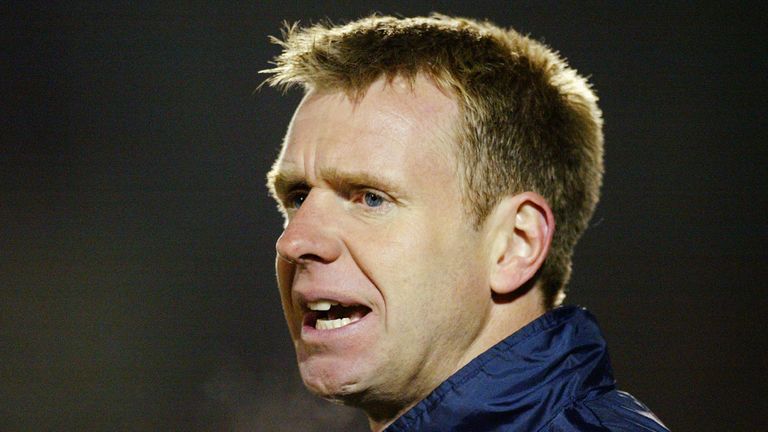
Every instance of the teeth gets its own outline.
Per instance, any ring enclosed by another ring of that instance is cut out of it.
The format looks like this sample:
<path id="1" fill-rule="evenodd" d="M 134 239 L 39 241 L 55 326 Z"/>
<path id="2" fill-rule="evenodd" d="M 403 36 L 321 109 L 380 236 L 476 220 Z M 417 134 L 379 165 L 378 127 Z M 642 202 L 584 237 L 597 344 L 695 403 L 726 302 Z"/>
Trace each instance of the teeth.
<path id="1" fill-rule="evenodd" d="M 316 322 L 315 328 L 319 330 L 328 330 L 340 328 L 359 320 L 361 318 L 356 317 L 352 318 L 343 318 L 331 320 L 327 320 L 319 319 Z"/>
<path id="2" fill-rule="evenodd" d="M 326 311 L 330 310 L 331 306 L 338 305 L 338 303 L 329 301 L 317 301 L 315 302 L 309 302 L 307 306 L 310 310 L 317 311 Z"/>

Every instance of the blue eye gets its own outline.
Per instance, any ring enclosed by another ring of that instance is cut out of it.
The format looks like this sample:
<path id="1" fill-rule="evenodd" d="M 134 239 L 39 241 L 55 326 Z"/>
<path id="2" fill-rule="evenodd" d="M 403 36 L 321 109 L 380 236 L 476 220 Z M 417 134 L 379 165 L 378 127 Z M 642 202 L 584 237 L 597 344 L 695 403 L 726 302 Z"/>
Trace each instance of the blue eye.
<path id="1" fill-rule="evenodd" d="M 382 205 L 384 201 L 382 197 L 374 193 L 370 192 L 366 192 L 364 195 L 364 201 L 367 206 L 372 207 L 378 207 Z"/>
<path id="2" fill-rule="evenodd" d="M 303 192 L 301 193 L 295 193 L 291 198 L 290 196 L 289 202 L 294 209 L 299 209 L 305 200 L 307 196 L 307 194 Z"/>

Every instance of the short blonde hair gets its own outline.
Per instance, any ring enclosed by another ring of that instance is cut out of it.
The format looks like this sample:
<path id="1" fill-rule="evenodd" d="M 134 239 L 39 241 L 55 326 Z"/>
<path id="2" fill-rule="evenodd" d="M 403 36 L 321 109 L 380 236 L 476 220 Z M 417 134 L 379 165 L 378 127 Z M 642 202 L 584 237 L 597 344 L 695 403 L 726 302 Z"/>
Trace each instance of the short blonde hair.
<path id="1" fill-rule="evenodd" d="M 275 67 L 261 72 L 273 74 L 264 82 L 285 89 L 298 85 L 308 89 L 344 91 L 354 98 L 361 97 L 372 83 L 383 76 L 390 80 L 400 76 L 413 81 L 418 74 L 425 74 L 439 86 L 455 95 L 461 110 L 461 121 L 456 138 L 456 152 L 462 169 L 467 209 L 478 227 L 502 197 L 526 191 L 535 191 L 547 200 L 555 216 L 557 228 L 548 257 L 536 277 L 542 289 L 546 308 L 561 303 L 570 276 L 573 248 L 586 228 L 599 198 L 603 169 L 603 142 L 601 113 L 590 85 L 555 52 L 546 46 L 511 29 L 502 29 L 490 23 L 434 14 L 428 17 L 402 18 L 371 16 L 340 26 L 320 24 L 304 28 L 287 26 L 282 39 L 272 38 L 284 51 L 274 59 Z"/>

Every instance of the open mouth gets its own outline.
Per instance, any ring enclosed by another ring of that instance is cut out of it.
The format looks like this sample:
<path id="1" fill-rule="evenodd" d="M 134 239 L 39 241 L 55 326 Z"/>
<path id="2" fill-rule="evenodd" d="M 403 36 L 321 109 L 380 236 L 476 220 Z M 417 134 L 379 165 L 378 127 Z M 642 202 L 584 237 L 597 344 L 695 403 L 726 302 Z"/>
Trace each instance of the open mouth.
<path id="1" fill-rule="evenodd" d="M 353 323 L 359 320 L 371 311 L 370 308 L 360 305 L 342 305 L 338 303 L 330 301 L 318 301 L 314 302 L 310 302 L 306 305 L 310 311 L 305 318 L 305 325 L 311 326 L 318 330 L 328 330 L 337 329 Z"/>

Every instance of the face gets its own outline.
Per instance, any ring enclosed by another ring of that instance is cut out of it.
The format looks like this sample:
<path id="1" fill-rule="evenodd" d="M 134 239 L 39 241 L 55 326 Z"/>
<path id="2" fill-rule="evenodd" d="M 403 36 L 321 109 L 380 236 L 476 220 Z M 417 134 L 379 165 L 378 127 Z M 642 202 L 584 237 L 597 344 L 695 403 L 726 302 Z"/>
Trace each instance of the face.
<path id="1" fill-rule="evenodd" d="M 451 126 L 458 118 L 456 101 L 434 87 L 427 79 L 419 77 L 414 87 L 397 80 L 388 84 L 381 80 L 374 83 L 361 100 L 353 102 L 342 93 L 309 93 L 295 113 L 281 153 L 270 176 L 273 189 L 286 215 L 285 229 L 277 243 L 277 277 L 285 315 L 295 347 L 302 379 L 309 388 L 323 396 L 353 403 L 404 406 L 418 400 L 478 353 L 472 352 L 475 339 L 482 332 L 490 305 L 485 236 L 474 228 L 463 207 L 454 153 L 449 143 Z"/>

